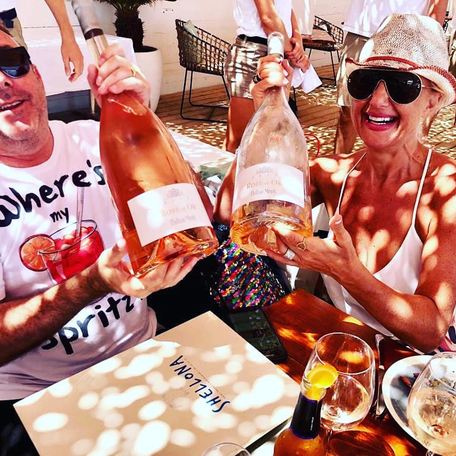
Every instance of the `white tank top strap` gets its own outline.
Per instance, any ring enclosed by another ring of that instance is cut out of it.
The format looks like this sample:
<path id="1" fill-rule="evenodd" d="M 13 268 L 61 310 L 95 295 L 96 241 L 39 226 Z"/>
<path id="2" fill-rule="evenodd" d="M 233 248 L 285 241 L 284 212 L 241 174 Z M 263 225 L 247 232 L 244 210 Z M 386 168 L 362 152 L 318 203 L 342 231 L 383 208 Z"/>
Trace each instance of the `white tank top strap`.
<path id="1" fill-rule="evenodd" d="M 424 167 L 423 166 L 423 171 L 418 189 L 416 198 L 413 211 L 411 225 L 413 227 L 415 226 L 416 216 L 421 196 L 422 190 L 427 173 L 429 165 L 433 150 L 429 148 L 428 152 Z"/>
<path id="2" fill-rule="evenodd" d="M 358 165 L 365 156 L 366 152 L 356 161 L 356 162 L 353 166 L 347 173 L 344 178 L 340 191 L 339 198 L 336 210 L 336 213 L 339 212 L 340 206 L 345 188 L 347 179 L 351 173 Z"/>

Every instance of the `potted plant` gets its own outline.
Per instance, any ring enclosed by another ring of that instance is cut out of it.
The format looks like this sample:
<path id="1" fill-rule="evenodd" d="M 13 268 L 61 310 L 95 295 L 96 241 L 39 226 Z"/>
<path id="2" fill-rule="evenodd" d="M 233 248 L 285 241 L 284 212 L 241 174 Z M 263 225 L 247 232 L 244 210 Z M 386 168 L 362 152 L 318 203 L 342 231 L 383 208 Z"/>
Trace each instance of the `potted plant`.
<path id="1" fill-rule="evenodd" d="M 144 24 L 139 15 L 139 7 L 146 5 L 151 5 L 159 0 L 97 0 L 100 2 L 110 4 L 115 10 L 116 19 L 114 23 L 117 35 L 123 37 L 129 38 L 132 40 L 137 62 L 139 66 L 151 84 L 151 95 L 150 106 L 154 111 L 158 103 L 160 93 L 162 73 L 162 60 L 160 51 L 154 47 L 144 45 L 143 41 L 144 37 Z M 170 2 L 176 0 L 166 0 Z"/>
<path id="2" fill-rule="evenodd" d="M 139 16 L 139 7 L 145 5 L 150 5 L 156 2 L 158 0 L 97 0 L 103 3 L 107 3 L 114 7 L 116 19 L 114 23 L 116 29 L 116 33 L 118 36 L 125 37 L 132 39 L 134 51 L 138 52 L 142 51 L 144 46 L 143 42 L 144 36 L 144 31 L 143 22 Z"/>

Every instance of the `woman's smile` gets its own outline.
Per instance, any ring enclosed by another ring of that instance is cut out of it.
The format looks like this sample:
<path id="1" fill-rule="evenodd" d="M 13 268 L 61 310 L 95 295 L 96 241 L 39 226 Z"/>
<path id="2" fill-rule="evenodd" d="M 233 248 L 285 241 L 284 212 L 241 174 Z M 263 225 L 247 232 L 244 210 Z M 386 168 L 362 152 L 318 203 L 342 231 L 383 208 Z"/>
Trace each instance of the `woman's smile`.
<path id="1" fill-rule="evenodd" d="M 399 121 L 399 117 L 397 116 L 382 114 L 376 114 L 364 113 L 362 116 L 364 125 L 370 129 L 374 131 L 386 131 L 393 128 L 396 128 Z"/>

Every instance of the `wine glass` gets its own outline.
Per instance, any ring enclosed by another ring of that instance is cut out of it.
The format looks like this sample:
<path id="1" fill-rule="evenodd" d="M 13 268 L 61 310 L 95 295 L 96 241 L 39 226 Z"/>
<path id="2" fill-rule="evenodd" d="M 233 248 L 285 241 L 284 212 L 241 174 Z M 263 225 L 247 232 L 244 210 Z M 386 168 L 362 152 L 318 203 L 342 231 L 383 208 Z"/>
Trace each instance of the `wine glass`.
<path id="1" fill-rule="evenodd" d="M 456 455 L 456 352 L 443 352 L 433 356 L 412 386 L 407 404 L 407 416 L 409 425 L 418 441 L 428 449 L 427 455 L 438 454 L 444 456 Z"/>
<path id="2" fill-rule="evenodd" d="M 214 445 L 207 449 L 201 456 L 250 456 L 250 453 L 246 449 L 242 447 L 237 444 L 229 442 L 223 442 Z"/>
<path id="3" fill-rule="evenodd" d="M 338 371 L 338 377 L 334 384 L 328 389 L 324 398 L 321 411 L 321 422 L 328 431 L 328 439 L 332 432 L 346 431 L 358 425 L 366 416 L 371 406 L 374 394 L 375 366 L 374 354 L 370 346 L 359 337 L 341 332 L 334 332 L 322 336 L 317 342 L 313 349 L 305 370 L 305 374 L 318 364 L 330 364 Z"/>

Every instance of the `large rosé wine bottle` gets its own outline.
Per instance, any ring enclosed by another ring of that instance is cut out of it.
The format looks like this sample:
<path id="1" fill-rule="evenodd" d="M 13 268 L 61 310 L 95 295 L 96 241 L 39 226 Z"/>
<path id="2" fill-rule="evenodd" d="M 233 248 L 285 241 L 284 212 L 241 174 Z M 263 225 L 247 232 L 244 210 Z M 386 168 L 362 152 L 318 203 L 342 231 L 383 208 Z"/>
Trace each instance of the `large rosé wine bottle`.
<path id="1" fill-rule="evenodd" d="M 244 250 L 257 254 L 264 254 L 265 247 L 277 251 L 275 235 L 271 228 L 279 222 L 307 237 L 312 235 L 310 188 L 306 141 L 301 127 L 296 117 L 290 108 L 283 87 L 272 87 L 267 91 L 262 104 L 247 126 L 237 153 L 237 162 L 231 230 L 231 238 Z M 284 56 L 283 36 L 277 31 L 268 36 L 268 53 Z"/>
<path id="2" fill-rule="evenodd" d="M 136 274 L 140 275 L 157 266 L 179 256 L 198 255 L 209 255 L 217 248 L 218 242 L 197 189 L 192 172 L 167 129 L 156 115 L 142 104 L 133 92 L 124 92 L 120 94 L 106 94 L 102 98 L 100 125 L 100 152 L 103 169 L 116 209 L 123 236 L 126 241 L 131 264 Z M 98 58 L 107 46 L 107 40 L 97 21 L 91 0 L 72 0 L 72 5 L 89 47 Z"/>

